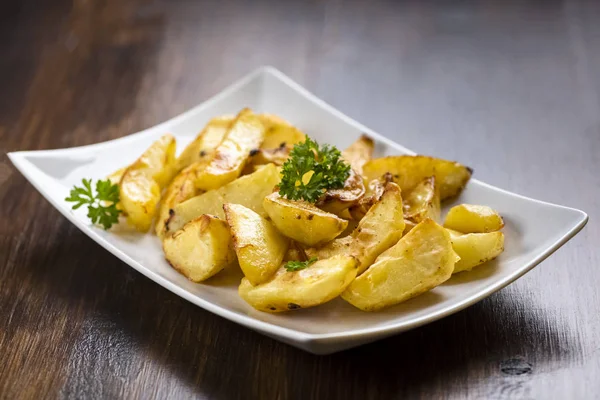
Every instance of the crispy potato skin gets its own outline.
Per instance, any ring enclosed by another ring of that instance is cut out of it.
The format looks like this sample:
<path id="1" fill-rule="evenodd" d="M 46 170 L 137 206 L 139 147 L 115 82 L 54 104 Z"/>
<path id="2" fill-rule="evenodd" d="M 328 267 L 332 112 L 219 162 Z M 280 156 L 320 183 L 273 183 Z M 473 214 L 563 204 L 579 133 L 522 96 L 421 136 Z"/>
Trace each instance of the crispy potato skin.
<path id="1" fill-rule="evenodd" d="M 294 310 L 316 306 L 327 302 L 340 295 L 356 276 L 357 261 L 353 257 L 343 256 L 335 256 L 329 259 L 319 260 L 307 268 L 299 271 L 288 272 L 283 266 L 278 270 L 272 279 L 258 286 L 254 286 L 244 277 L 238 290 L 241 297 L 256 310 L 273 313 Z"/>
<path id="2" fill-rule="evenodd" d="M 371 160 L 374 149 L 374 143 L 372 139 L 365 135 L 363 135 L 342 152 L 342 157 L 350 164 L 352 168 L 358 175 L 362 175 L 362 170 L 365 163 Z"/>
<path id="3" fill-rule="evenodd" d="M 186 147 L 178 158 L 176 164 L 178 172 L 195 163 L 202 161 L 206 164 L 212 157 L 215 150 L 222 141 L 235 117 L 231 115 L 226 115 L 212 118 L 194 140 Z"/>
<path id="4" fill-rule="evenodd" d="M 195 182 L 198 189 L 205 190 L 210 190 L 218 188 L 237 179 L 241 174 L 249 158 L 249 155 L 252 150 L 258 148 L 263 141 L 265 134 L 265 129 L 259 118 L 249 109 L 243 109 L 232 123 L 223 140 L 215 150 L 212 158 L 204 168 L 198 171 Z"/>
<path id="5" fill-rule="evenodd" d="M 308 257 L 325 258 L 340 254 L 351 255 L 359 261 L 358 270 L 359 275 L 367 269 L 381 253 L 397 243 L 401 236 L 404 229 L 403 207 L 400 188 L 396 184 L 388 183 L 380 200 L 371 207 L 365 216 L 358 224 L 355 230 L 348 236 L 337 239 L 319 248 L 310 248 L 305 250 Z"/>
<path id="6" fill-rule="evenodd" d="M 270 279 L 280 266 L 289 245 L 289 240 L 279 233 L 272 224 L 263 217 L 250 209 L 238 204 L 224 204 L 223 208 L 229 225 L 234 247 L 239 264 L 244 274 L 251 284 L 256 286 Z"/>
<path id="7" fill-rule="evenodd" d="M 420 222 L 428 218 L 438 222 L 440 221 L 441 205 L 439 191 L 435 181 L 435 177 L 432 176 L 425 179 L 412 190 L 408 194 L 404 199 L 404 219 L 410 223 L 405 224 L 405 233 L 407 233 Z"/>
<path id="8" fill-rule="evenodd" d="M 226 218 L 221 205 L 227 203 L 240 204 L 251 209 L 264 217 L 266 213 L 263 207 L 263 199 L 271 193 L 280 180 L 280 174 L 277 167 L 271 164 L 265 166 L 252 174 L 244 176 L 218 189 L 209 191 L 192 198 L 175 206 L 165 226 L 165 234 L 169 235 L 181 228 L 187 222 L 204 214 L 214 215 L 222 219 Z"/>
<path id="9" fill-rule="evenodd" d="M 172 177 L 174 172 L 175 154 L 175 139 L 170 135 L 165 135 L 155 142 L 124 172 L 119 184 L 121 205 L 127 217 L 127 221 L 139 231 L 146 232 L 150 228 L 161 194 L 161 190 Z"/>
<path id="10" fill-rule="evenodd" d="M 282 147 L 289 147 L 290 149 L 297 143 L 303 142 L 306 138 L 306 135 L 288 122 L 277 116 L 272 114 L 260 114 L 259 117 L 265 128 L 265 137 L 263 142 L 260 147 L 263 149 L 276 149 Z"/>
<path id="11" fill-rule="evenodd" d="M 420 223 L 405 236 L 395 245 L 380 255 L 367 271 L 355 279 L 343 293 L 342 298 L 361 310 L 368 311 L 376 311 L 400 303 L 425 292 L 439 285 L 451 277 L 455 263 L 458 258 L 453 249 L 449 234 L 446 230 L 433 221 L 428 219 Z"/>
<path id="12" fill-rule="evenodd" d="M 293 201 L 283 198 L 276 191 L 264 199 L 263 206 L 273 223 L 281 233 L 290 238 L 308 246 L 313 246 L 325 243 L 332 240 L 340 234 L 349 223 L 333 214 L 325 212 L 305 201 Z"/>
<path id="13" fill-rule="evenodd" d="M 213 276 L 225 268 L 235 263 L 236 256 L 231 243 L 229 229 L 227 222 L 208 215 L 203 215 L 198 218 L 189 222 L 180 230 L 171 236 L 165 238 L 163 242 L 163 249 L 167 260 L 171 266 L 189 279 L 195 282 L 201 282 Z"/>
<path id="14" fill-rule="evenodd" d="M 504 234 L 500 231 L 485 233 L 476 233 L 464 234 L 448 229 L 454 250 L 461 259 L 455 264 L 454 273 L 470 270 L 475 267 L 493 259 L 500 255 L 504 250 Z"/>
<path id="15" fill-rule="evenodd" d="M 496 211 L 489 207 L 480 205 L 462 204 L 451 208 L 444 222 L 444 227 L 464 233 L 482 233 L 498 231 L 504 227 L 504 223 L 502 218 Z"/>
<path id="16" fill-rule="evenodd" d="M 369 181 L 380 177 L 387 172 L 391 173 L 395 182 L 399 185 L 403 192 L 408 193 L 420 183 L 424 179 L 430 176 L 435 176 L 436 182 L 439 186 L 441 201 L 459 194 L 469 181 L 472 173 L 471 169 L 459 163 L 436 158 L 418 155 L 418 156 L 402 155 L 404 156 L 392 156 L 374 159 L 366 163 L 363 168 L 363 175 Z"/>

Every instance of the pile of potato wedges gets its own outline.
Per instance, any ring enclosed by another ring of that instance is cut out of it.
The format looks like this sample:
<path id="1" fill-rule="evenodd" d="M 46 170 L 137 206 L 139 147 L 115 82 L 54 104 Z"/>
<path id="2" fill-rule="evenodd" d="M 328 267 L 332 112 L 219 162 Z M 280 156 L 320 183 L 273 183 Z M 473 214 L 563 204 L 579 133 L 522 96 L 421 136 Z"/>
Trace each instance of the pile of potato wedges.
<path id="1" fill-rule="evenodd" d="M 305 140 L 306 135 L 288 122 L 275 115 L 255 113 L 247 108 L 235 115 L 219 116 L 211 120 L 177 158 L 175 139 L 170 135 L 162 136 L 132 164 L 110 175 L 109 180 L 119 184 L 121 209 L 128 223 L 143 233 L 152 227 L 162 242 L 165 257 L 171 266 L 194 282 L 201 282 L 230 267 L 239 267 L 245 276 L 239 287 L 239 295 L 254 308 L 267 312 L 278 312 L 313 307 L 339 297 L 361 310 L 374 311 L 403 302 L 443 283 L 455 273 L 469 270 L 498 256 L 504 250 L 503 220 L 497 212 L 486 206 L 463 204 L 451 208 L 442 224 L 441 203 L 459 195 L 470 179 L 473 170 L 461 164 L 431 157 L 403 155 L 373 158 L 374 142 L 364 135 L 342 152 L 342 157 L 352 168 L 343 188 L 326 191 L 316 203 L 287 199 L 277 192 L 281 168 L 294 145 Z M 286 270 L 286 262 L 308 260 L 306 269 Z"/>

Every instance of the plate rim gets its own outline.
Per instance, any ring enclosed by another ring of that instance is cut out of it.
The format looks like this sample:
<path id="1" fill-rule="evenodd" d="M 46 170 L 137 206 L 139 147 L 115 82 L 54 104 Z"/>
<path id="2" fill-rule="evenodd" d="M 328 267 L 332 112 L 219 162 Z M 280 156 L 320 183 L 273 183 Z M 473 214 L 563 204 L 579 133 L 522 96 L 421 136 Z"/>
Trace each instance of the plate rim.
<path id="1" fill-rule="evenodd" d="M 307 100 L 318 105 L 345 122 L 358 128 L 379 141 L 408 154 L 416 153 L 359 123 L 315 95 L 273 66 L 262 66 L 252 71 L 201 103 L 172 118 L 145 129 L 122 137 L 106 141 L 82 146 L 45 150 L 34 150 L 10 152 L 6 154 L 17 169 L 47 201 L 80 230 L 97 243 L 128 265 L 171 292 L 212 313 L 251 329 L 278 337 L 289 338 L 303 344 L 316 344 L 333 339 L 342 340 L 358 339 L 373 336 L 383 337 L 416 328 L 460 311 L 487 297 L 517 280 L 542 262 L 578 233 L 587 224 L 589 217 L 584 211 L 524 196 L 492 185 L 473 178 L 472 180 L 483 186 L 506 195 L 577 214 L 571 227 L 557 240 L 551 243 L 533 259 L 502 279 L 496 281 L 484 289 L 456 303 L 437 311 L 402 322 L 390 322 L 387 326 L 369 327 L 332 333 L 308 333 L 285 327 L 261 320 L 247 314 L 241 314 L 197 296 L 171 281 L 145 267 L 102 237 L 90 226 L 77 219 L 65 206 L 52 198 L 42 186 L 33 171 L 43 172 L 26 158 L 30 156 L 66 153 L 90 149 L 101 149 L 107 145 L 130 141 L 148 132 L 184 119 L 221 99 L 231 95 L 248 83 L 264 74 L 271 75 L 300 94 Z"/>

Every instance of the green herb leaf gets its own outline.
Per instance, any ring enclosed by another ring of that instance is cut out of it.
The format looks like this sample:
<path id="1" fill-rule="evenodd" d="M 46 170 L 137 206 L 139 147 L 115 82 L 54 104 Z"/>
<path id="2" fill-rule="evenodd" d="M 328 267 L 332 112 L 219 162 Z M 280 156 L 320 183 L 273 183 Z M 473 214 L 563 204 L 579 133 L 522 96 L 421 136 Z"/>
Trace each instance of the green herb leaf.
<path id="1" fill-rule="evenodd" d="M 102 225 L 105 230 L 110 229 L 112 225 L 118 222 L 118 218 L 122 211 L 116 206 L 120 199 L 118 184 L 111 183 L 109 179 L 97 181 L 95 189 L 97 195 L 94 195 L 90 179 L 82 179 L 83 187 L 74 186 L 65 201 L 75 203 L 71 208 L 75 210 L 84 205 L 88 205 L 88 218 L 95 224 Z"/>
<path id="2" fill-rule="evenodd" d="M 302 270 L 308 267 L 314 263 L 319 260 L 315 257 L 313 257 L 306 261 L 288 261 L 284 266 L 287 271 L 290 272 Z"/>
<path id="3" fill-rule="evenodd" d="M 305 200 L 314 204 L 323 194 L 326 190 L 342 188 L 350 173 L 350 166 L 341 157 L 341 152 L 334 146 L 326 145 L 320 146 L 308 136 L 304 142 L 296 144 L 290 152 L 290 156 L 282 166 L 282 177 L 279 187 L 279 195 L 292 200 Z"/>

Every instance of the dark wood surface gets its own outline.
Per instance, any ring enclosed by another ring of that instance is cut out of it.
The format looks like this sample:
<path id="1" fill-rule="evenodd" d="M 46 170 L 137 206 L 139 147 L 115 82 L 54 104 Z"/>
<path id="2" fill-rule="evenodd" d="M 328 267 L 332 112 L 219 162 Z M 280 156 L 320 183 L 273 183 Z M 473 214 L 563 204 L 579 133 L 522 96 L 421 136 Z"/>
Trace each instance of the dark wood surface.
<path id="1" fill-rule="evenodd" d="M 330 1 L 161 1 L 2 1 L 0 12 L 0 398 L 18 398 L 325 398 L 372 399 L 395 398 L 589 399 L 600 397 L 600 227 L 600 2 L 590 1 L 442 1 L 438 2 Z M 9 163 L 6 151 L 56 148 L 89 144 L 126 135 L 180 114 L 256 67 L 272 64 L 347 114 L 416 151 L 462 161 L 474 167 L 477 178 L 521 194 L 583 209 L 590 215 L 590 223 L 577 237 L 516 283 L 463 312 L 404 334 L 331 356 L 314 356 L 277 342 L 195 307 L 132 270 L 86 237 L 54 210 Z"/>

